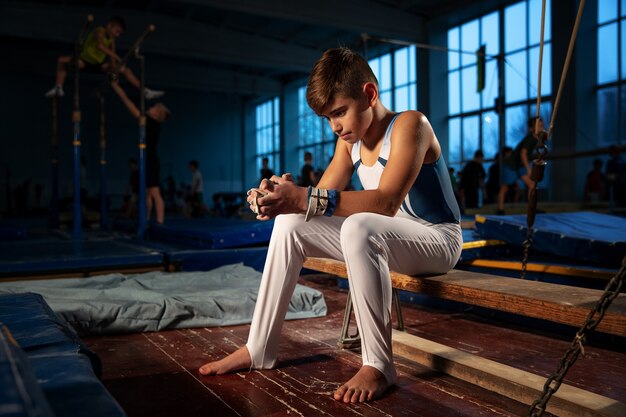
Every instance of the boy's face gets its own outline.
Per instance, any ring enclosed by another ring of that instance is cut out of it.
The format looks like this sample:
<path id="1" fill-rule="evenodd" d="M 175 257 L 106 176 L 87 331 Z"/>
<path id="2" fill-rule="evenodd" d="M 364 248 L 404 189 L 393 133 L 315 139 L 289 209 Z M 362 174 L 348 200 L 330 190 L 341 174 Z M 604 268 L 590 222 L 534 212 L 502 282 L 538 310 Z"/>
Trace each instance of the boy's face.
<path id="1" fill-rule="evenodd" d="M 122 28 L 119 24 L 111 22 L 109 22 L 106 27 L 107 32 L 109 36 L 116 38 L 117 38 L 123 33 L 123 29 Z"/>
<path id="2" fill-rule="evenodd" d="M 373 117 L 370 104 L 367 97 L 364 93 L 363 96 L 357 99 L 340 96 L 335 96 L 326 107 L 322 113 L 323 117 L 327 119 L 333 132 L 341 139 L 349 143 L 354 144 L 363 138 L 370 127 Z"/>

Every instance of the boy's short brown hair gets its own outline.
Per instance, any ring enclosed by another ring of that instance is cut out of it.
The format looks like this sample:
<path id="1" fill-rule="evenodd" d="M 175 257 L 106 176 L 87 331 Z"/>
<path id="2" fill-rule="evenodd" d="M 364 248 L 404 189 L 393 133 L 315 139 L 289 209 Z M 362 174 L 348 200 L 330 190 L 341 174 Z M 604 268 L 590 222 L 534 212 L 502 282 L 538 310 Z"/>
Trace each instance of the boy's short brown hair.
<path id="1" fill-rule="evenodd" d="M 315 64 L 313 68 L 307 85 L 306 98 L 309 105 L 315 113 L 319 115 L 332 99 L 337 95 L 357 99 L 362 92 L 363 85 L 368 82 L 379 84 L 367 61 L 359 54 L 348 48 L 342 47 L 327 50 Z"/>

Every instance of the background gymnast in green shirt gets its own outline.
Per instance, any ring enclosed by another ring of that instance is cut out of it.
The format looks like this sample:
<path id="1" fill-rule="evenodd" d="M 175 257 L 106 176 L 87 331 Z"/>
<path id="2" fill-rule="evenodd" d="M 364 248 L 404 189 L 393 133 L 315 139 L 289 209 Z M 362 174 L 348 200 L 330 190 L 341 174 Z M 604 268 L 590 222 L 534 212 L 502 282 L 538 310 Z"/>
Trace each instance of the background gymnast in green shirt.
<path id="1" fill-rule="evenodd" d="M 78 62 L 80 70 L 91 73 L 104 73 L 111 72 L 117 63 L 122 60 L 116 52 L 115 45 L 115 41 L 124 31 L 126 27 L 124 20 L 119 16 L 112 16 L 105 26 L 99 26 L 89 33 L 83 45 Z M 71 55 L 58 57 L 56 77 L 56 84 L 51 90 L 46 93 L 46 97 L 59 97 L 64 96 L 63 86 L 72 57 Z M 140 82 L 128 67 L 123 66 L 120 71 L 134 88 L 140 89 Z M 165 94 L 161 91 L 153 90 L 145 87 L 145 98 L 150 99 L 159 97 Z"/>

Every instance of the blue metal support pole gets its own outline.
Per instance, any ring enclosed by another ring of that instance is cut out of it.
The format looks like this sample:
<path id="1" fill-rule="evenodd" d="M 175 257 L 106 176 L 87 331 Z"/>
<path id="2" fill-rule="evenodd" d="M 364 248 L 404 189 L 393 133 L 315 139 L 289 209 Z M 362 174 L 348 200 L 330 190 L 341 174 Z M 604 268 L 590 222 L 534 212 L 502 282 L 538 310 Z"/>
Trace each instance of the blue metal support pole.
<path id="1" fill-rule="evenodd" d="M 81 151 L 80 130 L 81 112 L 75 108 L 72 116 L 73 124 L 73 200 L 73 228 L 72 237 L 77 240 L 82 238 L 82 220 L 81 193 Z M 75 91 L 75 103 L 77 103 L 78 90 Z M 78 71 L 76 71 L 76 84 L 78 84 Z"/>
<path id="2" fill-rule="evenodd" d="M 73 202 L 73 228 L 72 237 L 76 240 L 82 239 L 83 235 L 82 230 L 81 182 L 81 149 L 80 126 L 81 118 L 79 88 L 79 57 L 88 28 L 93 20 L 93 15 L 88 15 L 81 31 L 75 47 L 73 59 L 74 77 L 74 107 L 72 115 L 73 127 L 73 159 L 74 167 L 73 190 L 74 195 Z"/>
<path id="3" fill-rule="evenodd" d="M 146 125 L 145 106 L 144 93 L 145 89 L 144 78 L 144 72 L 145 68 L 144 63 L 144 57 L 138 54 L 138 50 L 137 49 L 136 54 L 140 64 L 140 96 L 139 139 L 139 160 L 139 205 L 137 237 L 141 239 L 144 238 L 147 224 L 146 180 Z"/>
<path id="4" fill-rule="evenodd" d="M 139 176 L 139 191 L 137 237 L 142 240 L 145 236 L 147 224 L 146 178 L 146 127 L 145 104 L 144 96 L 145 92 L 145 86 L 144 77 L 145 69 L 143 56 L 139 54 L 139 48 L 147 36 L 155 30 L 155 26 L 151 24 L 146 29 L 136 41 L 123 58 L 116 66 L 110 76 L 114 80 L 116 80 L 122 68 L 133 54 L 139 60 L 140 68 L 140 87 L 139 91 L 140 99 L 139 136 L 138 148 L 139 152 L 138 162 Z"/>
<path id="5" fill-rule="evenodd" d="M 52 148 L 51 171 L 51 197 L 50 222 L 50 227 L 57 228 L 59 223 L 58 189 L 59 183 L 59 167 L 58 144 L 58 124 L 57 101 L 57 97 L 55 96 L 51 98 L 52 122 L 52 136 L 51 140 Z"/>
<path id="6" fill-rule="evenodd" d="M 100 136 L 100 229 L 108 229 L 107 206 L 106 181 L 106 168 L 107 164 L 106 147 L 105 105 L 105 100 L 101 91 L 98 91 L 100 124 L 99 130 Z"/>

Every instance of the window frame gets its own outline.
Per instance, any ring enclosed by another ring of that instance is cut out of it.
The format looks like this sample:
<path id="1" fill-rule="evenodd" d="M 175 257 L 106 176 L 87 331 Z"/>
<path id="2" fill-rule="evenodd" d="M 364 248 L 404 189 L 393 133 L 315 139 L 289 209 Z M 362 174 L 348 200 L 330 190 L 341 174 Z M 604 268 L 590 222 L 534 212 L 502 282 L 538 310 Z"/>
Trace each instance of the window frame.
<path id="1" fill-rule="evenodd" d="M 280 97 L 275 97 L 255 105 L 255 148 L 256 174 L 260 177 L 260 173 L 262 166 L 262 159 L 266 157 L 269 159 L 269 167 L 275 172 L 281 172 L 280 159 L 281 140 L 280 133 Z"/>

